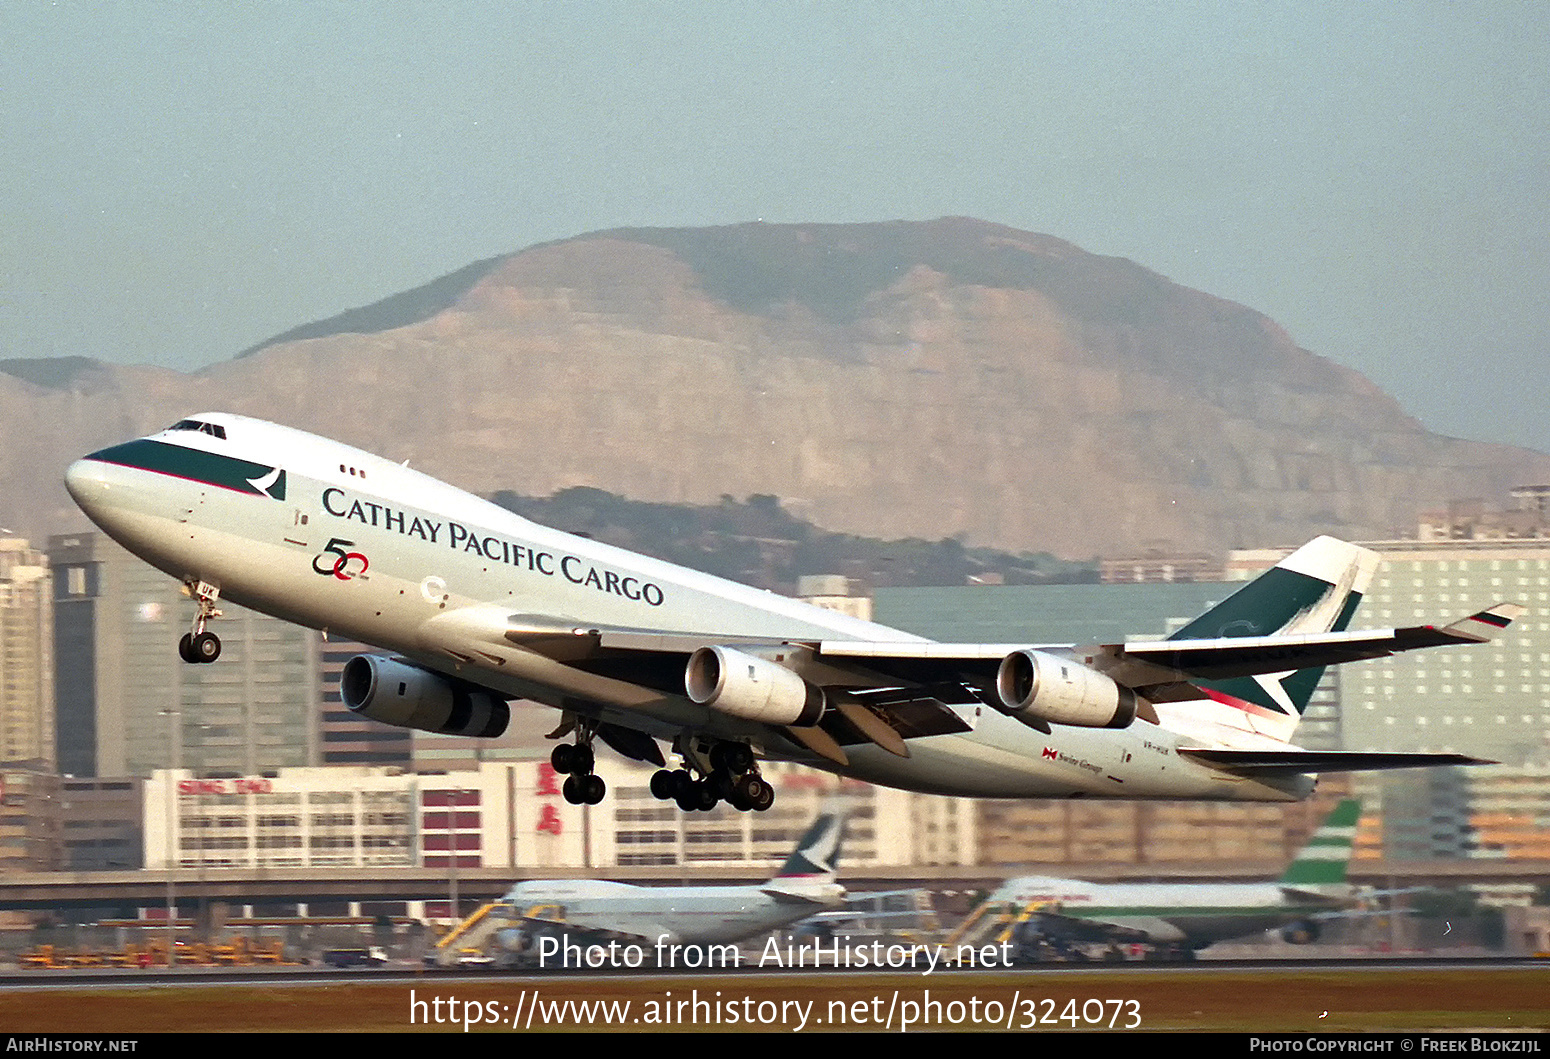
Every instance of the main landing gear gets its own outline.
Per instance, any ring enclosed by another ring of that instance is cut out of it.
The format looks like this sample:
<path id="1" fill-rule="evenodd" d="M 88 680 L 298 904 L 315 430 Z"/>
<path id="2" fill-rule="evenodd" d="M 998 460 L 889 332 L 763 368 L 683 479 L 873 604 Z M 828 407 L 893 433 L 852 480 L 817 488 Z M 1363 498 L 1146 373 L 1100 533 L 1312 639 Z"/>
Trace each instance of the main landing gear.
<path id="1" fill-rule="evenodd" d="M 562 794 L 569 803 L 575 805 L 596 805 L 602 802 L 606 793 L 606 783 L 594 771 L 595 759 L 592 743 L 595 731 L 587 727 L 580 727 L 577 734 L 577 742 L 573 744 L 562 743 L 555 746 L 551 753 L 551 764 L 556 772 L 568 775 L 562 786 Z"/>
<path id="2" fill-rule="evenodd" d="M 219 588 L 200 581 L 186 583 L 185 590 L 197 601 L 199 609 L 194 619 L 192 629 L 181 638 L 178 645 L 178 652 L 183 661 L 192 664 L 213 663 L 221 654 L 221 640 L 212 632 L 206 631 L 207 621 L 222 615 L 215 605 L 219 597 Z"/>
<path id="3" fill-rule="evenodd" d="M 766 811 L 774 804 L 774 789 L 760 774 L 751 749 L 746 743 L 730 741 L 714 742 L 707 755 L 692 743 L 680 752 L 688 767 L 674 770 L 664 768 L 653 774 L 650 783 L 651 793 L 660 800 L 673 800 L 684 811 L 710 811 L 723 799 L 740 811 Z"/>

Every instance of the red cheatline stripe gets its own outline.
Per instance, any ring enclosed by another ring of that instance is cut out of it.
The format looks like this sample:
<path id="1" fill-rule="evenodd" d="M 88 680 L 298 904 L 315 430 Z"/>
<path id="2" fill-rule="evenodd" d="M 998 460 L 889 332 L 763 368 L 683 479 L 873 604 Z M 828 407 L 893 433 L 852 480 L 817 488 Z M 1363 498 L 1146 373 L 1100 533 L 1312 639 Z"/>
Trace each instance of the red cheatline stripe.
<path id="1" fill-rule="evenodd" d="M 1210 688 L 1202 687 L 1199 689 L 1208 697 L 1224 705 L 1249 713 L 1269 718 L 1284 718 L 1286 715 L 1278 711 L 1274 711 L 1247 701 Z"/>

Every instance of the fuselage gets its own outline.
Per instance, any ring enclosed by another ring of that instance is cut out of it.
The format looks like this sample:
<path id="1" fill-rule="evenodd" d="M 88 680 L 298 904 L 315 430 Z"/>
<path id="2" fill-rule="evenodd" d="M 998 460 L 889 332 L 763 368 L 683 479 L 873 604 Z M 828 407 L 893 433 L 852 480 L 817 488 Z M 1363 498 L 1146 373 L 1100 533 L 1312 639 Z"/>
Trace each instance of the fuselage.
<path id="1" fill-rule="evenodd" d="M 519 883 L 501 899 L 514 914 L 576 927 L 577 932 L 600 931 L 642 938 L 654 943 L 664 935 L 669 942 L 684 944 L 733 943 L 801 920 L 840 903 L 841 891 L 837 886 L 814 888 L 810 897 L 787 896 L 754 886 L 704 886 L 648 887 L 598 880 L 583 880 L 570 883 L 560 881 Z"/>
<path id="2" fill-rule="evenodd" d="M 381 647 L 433 671 L 557 707 L 594 710 L 598 719 L 669 739 L 686 731 L 751 742 L 768 756 L 788 758 L 898 788 L 961 796 L 1014 797 L 1076 796 L 1287 801 L 1307 796 L 1311 778 L 1253 779 L 1199 765 L 1174 753 L 1180 744 L 1200 745 L 1200 736 L 1139 720 L 1124 731 L 1057 726 L 1047 735 L 985 706 L 952 706 L 969 731 L 910 739 L 907 759 L 868 744 L 849 748 L 844 767 L 768 737 L 769 728 L 696 705 L 686 695 L 584 670 L 505 640 L 480 642 L 486 630 L 511 622 L 558 629 L 620 628 L 717 638 L 907 642 L 922 638 L 541 526 L 429 476 L 345 445 L 276 424 L 225 414 L 207 414 L 165 431 L 87 456 L 70 467 L 66 485 L 82 509 L 117 542 L 176 579 L 218 586 L 222 599 L 293 622 Z"/>
<path id="3" fill-rule="evenodd" d="M 1352 888 L 1343 884 L 1312 888 L 1290 888 L 1277 883 L 1140 883 L 1105 884 L 1054 877 L 1023 877 L 1010 880 L 990 898 L 1042 910 L 1060 918 L 1060 928 L 1081 939 L 1116 939 L 1187 944 L 1196 947 L 1250 935 L 1326 913 L 1351 901 Z"/>

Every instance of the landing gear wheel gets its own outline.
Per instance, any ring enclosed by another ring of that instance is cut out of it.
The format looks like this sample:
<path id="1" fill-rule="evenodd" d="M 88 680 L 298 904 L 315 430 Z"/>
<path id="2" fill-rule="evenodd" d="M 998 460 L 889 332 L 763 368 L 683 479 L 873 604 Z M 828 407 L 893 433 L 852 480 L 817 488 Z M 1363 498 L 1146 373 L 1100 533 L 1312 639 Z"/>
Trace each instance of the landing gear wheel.
<path id="1" fill-rule="evenodd" d="M 671 800 L 675 797 L 676 787 L 675 775 L 673 771 L 664 768 L 654 772 L 650 780 L 650 790 L 654 798 L 664 801 Z"/>
<path id="2" fill-rule="evenodd" d="M 189 656 L 194 663 L 212 663 L 219 658 L 221 651 L 221 642 L 215 634 L 210 632 L 202 632 L 191 637 L 188 652 Z"/>
<path id="3" fill-rule="evenodd" d="M 673 800 L 684 812 L 709 811 L 723 801 L 739 811 L 766 810 L 774 803 L 774 791 L 761 775 L 753 746 L 745 741 L 730 739 L 713 739 L 685 731 L 675 743 L 674 750 L 683 759 L 683 766 L 675 770 L 661 769 L 651 780 L 651 793 L 660 800 Z"/>
<path id="4" fill-rule="evenodd" d="M 773 791 L 769 783 L 756 774 L 746 774 L 735 783 L 732 795 L 729 799 L 735 806 L 745 811 L 757 807 L 763 799 L 771 799 L 764 805 L 765 809 L 771 804 Z"/>
<path id="5" fill-rule="evenodd" d="M 752 807 L 755 811 L 764 812 L 773 806 L 775 799 L 775 793 L 772 786 L 761 778 L 759 781 L 762 791 L 754 797 Z"/>
<path id="6" fill-rule="evenodd" d="M 575 748 L 572 744 L 562 743 L 555 746 L 551 753 L 551 765 L 557 773 L 568 775 L 573 772 L 573 753 Z"/>
<path id="7" fill-rule="evenodd" d="M 594 773 L 595 757 L 591 741 L 595 733 L 595 725 L 583 724 L 580 728 L 577 742 L 573 744 L 560 743 L 551 750 L 550 763 L 556 772 L 567 775 L 561 791 L 567 801 L 574 805 L 596 805 L 601 803 L 606 793 L 606 783 Z"/>
<path id="8" fill-rule="evenodd" d="M 685 787 L 681 788 L 675 799 L 680 809 L 686 812 L 701 811 L 708 811 L 714 808 L 720 799 L 718 795 L 708 782 L 700 780 L 691 780 Z"/>
<path id="9" fill-rule="evenodd" d="M 196 664 L 198 660 L 192 654 L 191 646 L 193 637 L 191 633 L 185 633 L 181 638 L 178 644 L 178 654 L 183 661 L 190 664 Z"/>

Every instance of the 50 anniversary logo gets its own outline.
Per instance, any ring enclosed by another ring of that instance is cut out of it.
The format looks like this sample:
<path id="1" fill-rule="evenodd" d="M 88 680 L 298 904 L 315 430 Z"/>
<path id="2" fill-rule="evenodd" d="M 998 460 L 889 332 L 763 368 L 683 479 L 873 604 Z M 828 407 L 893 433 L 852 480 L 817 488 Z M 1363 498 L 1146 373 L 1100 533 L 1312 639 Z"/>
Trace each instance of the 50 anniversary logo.
<path id="1" fill-rule="evenodd" d="M 359 552 L 343 550 L 353 545 L 352 541 L 336 538 L 332 538 L 321 555 L 316 556 L 312 565 L 315 572 L 324 576 L 332 575 L 340 580 L 348 581 L 369 569 L 369 561 L 365 555 Z M 358 569 L 350 570 L 351 561 L 359 561 Z M 330 563 L 330 556 L 337 557 Z"/>

